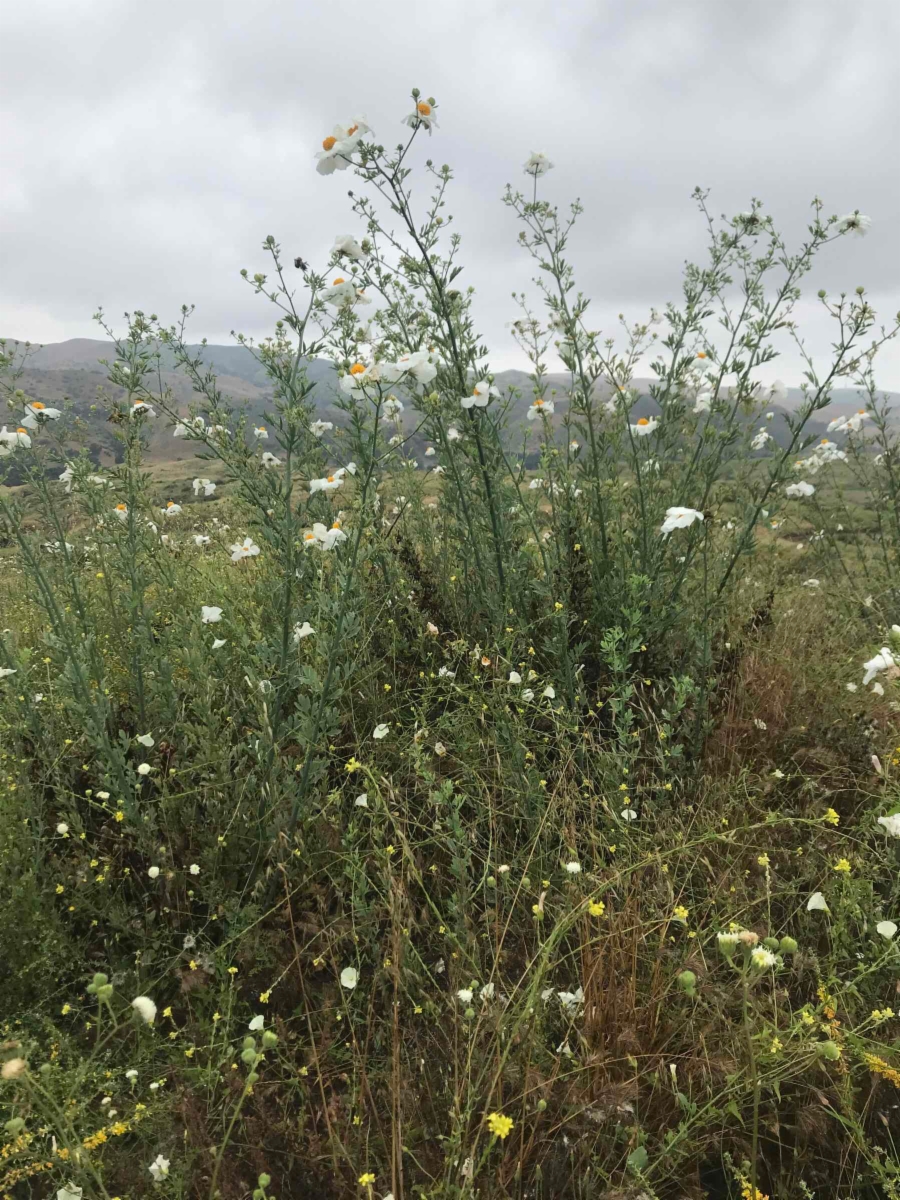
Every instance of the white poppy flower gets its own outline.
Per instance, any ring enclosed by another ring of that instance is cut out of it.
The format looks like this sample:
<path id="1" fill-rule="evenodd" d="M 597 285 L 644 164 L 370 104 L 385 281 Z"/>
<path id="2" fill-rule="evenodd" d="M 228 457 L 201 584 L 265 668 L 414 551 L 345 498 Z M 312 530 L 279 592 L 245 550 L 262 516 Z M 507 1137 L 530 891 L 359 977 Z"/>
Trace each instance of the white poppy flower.
<path id="1" fill-rule="evenodd" d="M 372 735 L 375 740 L 382 740 L 388 735 L 390 726 L 386 723 L 379 723 L 375 728 Z"/>
<path id="2" fill-rule="evenodd" d="M 337 170 L 345 170 L 350 164 L 350 158 L 364 135 L 373 131 L 363 120 L 357 119 L 345 125 L 334 125 L 332 134 L 322 140 L 322 150 L 317 153 L 317 172 L 327 176 Z"/>
<path id="3" fill-rule="evenodd" d="M 155 743 L 152 734 L 148 733 L 146 734 L 137 736 L 136 741 L 147 748 L 151 748 Z"/>
<path id="4" fill-rule="evenodd" d="M 876 675 L 897 666 L 891 650 L 886 647 L 882 647 L 880 653 L 862 665 L 865 673 L 862 682 L 864 686 L 868 685 Z"/>
<path id="5" fill-rule="evenodd" d="M 74 470 L 72 464 L 67 464 L 65 468 L 58 478 L 58 482 L 61 482 L 65 484 L 65 490 L 67 494 L 70 494 L 72 489 L 72 481 L 74 478 Z"/>
<path id="6" fill-rule="evenodd" d="M 293 634 L 293 639 L 296 645 L 301 640 L 314 634 L 315 630 L 308 621 L 304 621 L 302 624 L 298 623 L 294 625 Z"/>
<path id="7" fill-rule="evenodd" d="M 303 544 L 307 549 L 318 548 L 325 550 L 332 550 L 335 546 L 348 539 L 346 533 L 342 530 L 340 521 L 336 520 L 330 528 L 319 522 L 314 523 L 312 530 L 306 531 L 303 536 Z"/>
<path id="8" fill-rule="evenodd" d="M 323 478 L 313 479 L 309 480 L 309 493 L 313 494 L 319 491 L 328 492 L 335 491 L 343 485 L 345 472 L 344 469 L 340 469 Z"/>
<path id="9" fill-rule="evenodd" d="M 327 304 L 339 309 L 349 308 L 359 303 L 368 301 L 357 288 L 356 283 L 351 279 L 347 279 L 342 276 L 338 276 L 333 279 L 331 284 L 322 289 L 319 295 Z"/>
<path id="10" fill-rule="evenodd" d="M 532 421 L 542 416 L 554 414 L 555 406 L 553 399 L 546 400 L 538 397 L 529 408 L 526 414 L 527 419 Z"/>
<path id="11" fill-rule="evenodd" d="M 584 998 L 583 989 L 579 986 L 574 993 L 566 991 L 558 991 L 557 996 L 564 1009 L 570 1012 L 576 1010 L 583 1004 Z"/>
<path id="12" fill-rule="evenodd" d="M 352 990 L 357 986 L 358 980 L 358 973 L 357 969 L 351 966 L 343 969 L 340 976 L 341 985 L 348 990 Z"/>
<path id="13" fill-rule="evenodd" d="M 765 427 L 761 427 L 757 433 L 751 441 L 750 445 L 752 450 L 760 450 L 764 449 L 770 440 L 774 440 L 768 432 Z"/>
<path id="14" fill-rule="evenodd" d="M 447 678 L 454 679 L 456 676 L 456 672 L 444 666 L 439 668 L 438 675 L 439 678 Z"/>
<path id="15" fill-rule="evenodd" d="M 785 491 L 786 496 L 793 498 L 812 496 L 815 492 L 815 487 L 806 481 L 800 481 L 800 482 L 786 486 Z"/>
<path id="16" fill-rule="evenodd" d="M 251 1032 L 258 1032 L 263 1030 L 265 1025 L 265 1018 L 263 1014 L 259 1014 L 250 1020 L 248 1027 Z"/>
<path id="17" fill-rule="evenodd" d="M 13 450 L 18 447 L 29 448 L 31 445 L 31 439 L 27 431 L 24 427 L 19 427 L 15 430 L 7 431 L 5 424 L 0 431 L 0 456 L 4 456 L 10 453 L 10 446 Z"/>
<path id="18" fill-rule="evenodd" d="M 317 438 L 321 438 L 324 433 L 334 429 L 334 423 L 320 420 L 316 420 L 310 424 L 310 432 Z"/>
<path id="19" fill-rule="evenodd" d="M 179 515 L 182 511 L 182 506 L 172 501 L 168 501 L 166 507 L 160 511 L 167 517 L 171 517 Z"/>
<path id="20" fill-rule="evenodd" d="M 156 1158 L 150 1165 L 148 1169 L 152 1176 L 155 1182 L 159 1182 L 169 1176 L 170 1160 L 159 1154 Z"/>
<path id="21" fill-rule="evenodd" d="M 884 827 L 888 835 L 893 837 L 900 838 L 900 812 L 878 817 L 877 822 Z"/>
<path id="22" fill-rule="evenodd" d="M 492 385 L 486 380 L 481 380 L 475 384 L 471 395 L 463 397 L 460 402 L 462 407 L 467 410 L 476 407 L 483 408 L 487 406 L 492 397 L 499 397 L 500 393 L 498 388 Z"/>
<path id="23" fill-rule="evenodd" d="M 711 409 L 713 397 L 711 391 L 703 389 L 697 393 L 693 410 L 694 414 L 700 414 L 709 413 Z"/>
<path id="24" fill-rule="evenodd" d="M 845 214 L 838 219 L 837 226 L 841 233 L 850 231 L 859 236 L 864 236 L 868 231 L 872 223 L 871 218 L 855 210 L 853 213 Z"/>
<path id="25" fill-rule="evenodd" d="M 433 361 L 431 352 L 427 350 L 421 350 L 401 355 L 394 364 L 390 364 L 390 370 L 395 379 L 403 378 L 408 384 L 410 375 L 414 378 L 416 389 L 422 391 L 425 385 L 431 382 L 437 376 L 437 367 Z"/>
<path id="26" fill-rule="evenodd" d="M 876 926 L 876 932 L 890 942 L 897 933 L 897 925 L 893 922 L 889 920 L 879 922 Z"/>
<path id="27" fill-rule="evenodd" d="M 806 906 L 808 912 L 821 911 L 827 913 L 831 912 L 822 892 L 817 891 L 810 896 Z"/>
<path id="28" fill-rule="evenodd" d="M 689 527 L 696 521 L 704 521 L 704 514 L 698 510 L 681 507 L 670 507 L 666 512 L 666 516 L 660 531 L 665 537 L 676 529 Z"/>
<path id="29" fill-rule="evenodd" d="M 434 446 L 430 446 L 426 448 L 424 453 L 426 457 L 430 457 L 435 456 L 436 452 Z"/>
<path id="30" fill-rule="evenodd" d="M 232 544 L 230 548 L 232 552 L 231 557 L 232 562 L 237 562 L 243 559 L 260 555 L 260 547 L 254 543 L 252 539 L 248 536 L 240 543 Z"/>
<path id="31" fill-rule="evenodd" d="M 265 469 L 269 469 L 273 467 L 278 467 L 283 465 L 283 460 L 279 459 L 276 455 L 268 451 L 264 451 L 261 458 L 262 465 Z"/>
<path id="32" fill-rule="evenodd" d="M 430 135 L 433 128 L 437 126 L 433 104 L 423 100 L 418 102 L 414 111 L 402 120 L 404 124 L 414 129 L 424 127 Z"/>
<path id="33" fill-rule="evenodd" d="M 213 643 L 211 648 L 214 650 L 218 649 L 225 645 L 228 639 L 214 639 Z"/>
<path id="34" fill-rule="evenodd" d="M 23 426 L 32 429 L 38 428 L 41 423 L 59 419 L 62 415 L 61 410 L 47 406 L 39 401 L 33 401 L 25 405 L 25 415 L 22 421 Z"/>
<path id="35" fill-rule="evenodd" d="M 352 235 L 340 235 L 335 238 L 331 253 L 336 256 L 345 256 L 354 260 L 359 260 L 365 257 L 364 251 L 361 246 Z"/>
<path id="36" fill-rule="evenodd" d="M 524 173 L 535 178 L 542 176 L 552 169 L 554 165 L 543 152 L 535 152 L 533 151 L 523 166 Z"/>
<path id="37" fill-rule="evenodd" d="M 151 998 L 142 995 L 137 997 L 131 1002 L 131 1006 L 137 1011 L 143 1021 L 147 1024 L 152 1024 L 155 1020 L 157 1012 L 157 1007 L 155 1003 Z"/>
<path id="38" fill-rule="evenodd" d="M 223 611 L 222 607 L 202 605 L 201 608 L 201 623 L 216 623 L 220 621 L 222 616 Z"/>
<path id="39" fill-rule="evenodd" d="M 216 489 L 216 484 L 207 478 L 194 478 L 192 486 L 195 495 L 199 495 L 202 489 L 204 496 L 212 495 Z"/>
<path id="40" fill-rule="evenodd" d="M 452 426 L 447 429 L 447 442 L 454 442 L 461 439 L 462 435 L 458 429 Z"/>
<path id="41" fill-rule="evenodd" d="M 636 424 L 631 424 L 630 429 L 633 436 L 640 437 L 647 436 L 655 431 L 659 423 L 655 417 L 650 418 L 640 417 Z"/>
<path id="42" fill-rule="evenodd" d="M 494 998 L 495 992 L 495 984 L 491 981 L 482 986 L 479 994 L 483 1001 L 488 1001 Z"/>
<path id="43" fill-rule="evenodd" d="M 156 417 L 157 414 L 151 405 L 143 401 L 138 400 L 134 402 L 129 414 L 132 418 L 145 415 Z"/>
<path id="44" fill-rule="evenodd" d="M 267 429 L 263 426 L 254 426 L 252 432 L 253 437 L 258 440 L 268 440 L 269 435 Z"/>

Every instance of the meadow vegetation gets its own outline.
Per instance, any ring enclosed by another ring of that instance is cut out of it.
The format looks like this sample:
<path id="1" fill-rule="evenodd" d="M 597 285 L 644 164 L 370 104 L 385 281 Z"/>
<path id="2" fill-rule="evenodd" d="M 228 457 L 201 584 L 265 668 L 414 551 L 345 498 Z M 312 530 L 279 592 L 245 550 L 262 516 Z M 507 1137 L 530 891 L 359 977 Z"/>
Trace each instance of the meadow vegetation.
<path id="1" fill-rule="evenodd" d="M 806 239 L 789 247 L 760 204 L 721 220 L 695 195 L 709 237 L 706 262 L 686 267 L 681 299 L 610 336 L 596 331 L 570 255 L 580 211 L 544 199 L 551 162 L 535 153 L 504 200 L 537 276 L 533 296 L 516 296 L 515 336 L 531 363 L 533 397 L 523 422 L 494 383 L 448 206 L 452 170 L 415 157 L 437 127 L 437 104 L 414 91 L 403 143 L 387 150 L 358 118 L 323 138 L 317 170 L 350 180 L 355 236 L 339 236 L 325 269 L 287 262 L 274 237 L 264 240 L 265 270 L 243 276 L 275 313 L 272 337 L 247 346 L 265 371 L 272 399 L 264 426 L 251 421 L 188 342 L 188 308 L 172 324 L 138 311 L 119 329 L 97 314 L 114 346 L 105 405 L 120 462 L 104 468 L 79 443 L 79 422 L 19 388 L 30 348 L 0 343 L 5 425 L 0 433 L 0 520 L 0 1196 L 62 1199 L 375 1197 L 385 1200 L 900 1197 L 900 884 L 896 870 L 900 824 L 900 563 L 900 456 L 889 410 L 875 383 L 876 352 L 898 329 L 879 320 L 862 289 L 820 299 L 835 327 L 829 359 L 809 356 L 793 316 L 805 276 L 834 239 L 866 233 L 868 217 L 812 206 Z M 767 413 L 784 398 L 772 364 L 785 337 L 804 353 L 803 399 L 782 446 L 767 433 Z M 197 451 L 190 478 L 153 475 L 144 458 L 148 430 L 163 424 Z M 858 388 L 861 409 L 812 444 L 807 427 L 845 386 Z M 308 364 L 325 359 L 337 366 L 336 421 L 321 421 Z M 163 355 L 192 387 L 188 410 L 160 378 Z M 554 354 L 568 371 L 565 391 L 546 385 Z M 654 378 L 646 396 L 633 383 L 639 368 Z"/>

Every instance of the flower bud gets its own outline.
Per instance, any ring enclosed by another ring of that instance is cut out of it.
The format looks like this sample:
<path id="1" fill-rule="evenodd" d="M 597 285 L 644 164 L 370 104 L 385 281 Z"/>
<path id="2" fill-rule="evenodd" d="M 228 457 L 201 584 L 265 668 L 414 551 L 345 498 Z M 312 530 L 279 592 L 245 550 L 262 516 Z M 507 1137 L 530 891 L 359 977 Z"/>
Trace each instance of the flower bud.
<path id="1" fill-rule="evenodd" d="M 772 951 L 778 951 L 780 943 L 778 939 L 773 937 L 767 937 L 762 942 L 763 946 Z"/>
<path id="2" fill-rule="evenodd" d="M 697 980 L 696 975 L 692 970 L 683 970 L 677 977 L 678 985 L 685 994 L 691 997 L 696 996 L 696 984 Z"/>
<path id="3" fill-rule="evenodd" d="M 247 1035 L 243 1040 L 242 1045 L 244 1049 L 255 1049 L 256 1045 L 256 1041 L 254 1037 Z"/>
<path id="4" fill-rule="evenodd" d="M 269 1186 L 271 1182 L 271 1178 L 267 1173 L 262 1173 L 258 1178 L 258 1186 L 261 1188 L 265 1188 Z"/>
<path id="5" fill-rule="evenodd" d="M 547 1101 L 541 1097 L 537 1104 L 537 1111 L 541 1112 L 545 1111 L 547 1107 Z"/>
<path id="6" fill-rule="evenodd" d="M 248 1047 L 241 1052 L 241 1058 L 244 1063 L 249 1064 L 255 1063 L 257 1056 L 256 1049 Z"/>
<path id="7" fill-rule="evenodd" d="M 475 1016 L 475 1010 L 471 1007 L 467 1007 L 464 1012 L 464 1017 L 468 1020 L 472 1020 Z"/>
<path id="8" fill-rule="evenodd" d="M 841 1055 L 841 1048 L 831 1039 L 817 1043 L 817 1050 L 821 1057 L 829 1061 L 836 1061 L 840 1059 Z"/>
<path id="9" fill-rule="evenodd" d="M 793 954 L 797 952 L 798 948 L 798 944 L 795 939 L 789 936 L 784 936 L 779 943 L 779 949 L 782 954 Z"/>
<path id="10" fill-rule="evenodd" d="M 263 1049 L 272 1049 L 278 1042 L 278 1037 L 272 1030 L 267 1030 L 263 1033 L 262 1040 Z"/>
<path id="11" fill-rule="evenodd" d="M 817 294 L 820 299 L 824 299 L 825 298 L 827 294 L 825 290 L 826 289 L 820 289 Z"/>
<path id="12" fill-rule="evenodd" d="M 260 1077 L 256 1071 L 252 1071 L 248 1073 L 247 1079 L 247 1083 L 252 1085 L 258 1081 Z"/>
<path id="13" fill-rule="evenodd" d="M 18 1135 L 25 1127 L 25 1120 L 22 1118 L 13 1118 L 5 1123 L 4 1128 L 7 1135 L 14 1137 Z"/>

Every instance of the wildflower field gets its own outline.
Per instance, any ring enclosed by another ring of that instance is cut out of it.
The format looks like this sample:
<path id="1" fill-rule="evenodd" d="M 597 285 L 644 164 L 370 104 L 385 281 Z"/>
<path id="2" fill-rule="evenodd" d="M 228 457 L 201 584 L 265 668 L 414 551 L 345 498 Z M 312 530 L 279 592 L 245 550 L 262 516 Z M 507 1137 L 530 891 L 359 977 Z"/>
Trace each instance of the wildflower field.
<path id="1" fill-rule="evenodd" d="M 808 355 L 793 316 L 809 269 L 835 239 L 865 234 L 869 218 L 812 203 L 805 240 L 788 246 L 761 205 L 722 219 L 695 193 L 709 257 L 685 269 L 681 298 L 614 332 L 596 330 L 570 254 L 582 208 L 556 206 L 547 156 L 534 153 L 506 197 L 511 236 L 534 261 L 534 292 L 514 297 L 513 334 L 531 366 L 527 390 L 496 385 L 451 214 L 453 171 L 426 158 L 440 136 L 438 105 L 414 91 L 400 146 L 386 149 L 362 119 L 333 128 L 316 153 L 322 187 L 353 186 L 329 262 L 291 261 L 270 236 L 247 283 L 274 312 L 271 338 L 242 344 L 265 371 L 270 402 L 262 422 L 229 395 L 188 335 L 190 313 L 97 318 L 110 342 L 109 389 L 95 403 L 116 452 L 97 455 L 82 415 L 33 398 L 22 385 L 32 348 L 0 342 L 0 1197 L 452 1200 L 900 1198 L 900 624 L 900 428 L 876 382 L 877 352 L 898 330 L 858 289 L 818 298 L 834 323 L 830 357 Z M 794 406 L 773 361 L 787 338 L 803 349 L 806 372 Z M 196 456 L 162 472 L 145 455 L 160 434 Z M 191 385 L 189 406 L 174 398 L 164 363 Z M 858 402 L 835 416 L 834 390 L 850 388 Z M 333 364 L 334 387 L 310 379 L 319 363 Z"/>

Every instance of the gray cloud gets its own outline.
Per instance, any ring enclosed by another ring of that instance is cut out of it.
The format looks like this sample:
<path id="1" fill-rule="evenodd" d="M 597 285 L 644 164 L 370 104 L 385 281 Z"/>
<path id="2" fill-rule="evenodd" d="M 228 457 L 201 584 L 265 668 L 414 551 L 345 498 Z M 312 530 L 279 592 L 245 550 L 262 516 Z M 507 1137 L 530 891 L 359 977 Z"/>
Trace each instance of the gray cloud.
<path id="1" fill-rule="evenodd" d="M 478 288 L 477 310 L 497 367 L 518 361 L 505 324 L 516 315 L 508 294 L 529 285 L 531 265 L 515 244 L 516 222 L 498 200 L 506 181 L 525 183 L 520 164 L 532 149 L 544 149 L 557 165 L 541 187 L 562 204 L 579 195 L 587 208 L 571 245 L 580 284 L 594 297 L 594 324 L 606 328 L 621 310 L 634 319 L 676 295 L 682 262 L 703 253 L 704 231 L 689 196 L 696 183 L 712 189 L 712 211 L 736 212 L 756 194 L 795 240 L 803 237 L 812 195 L 822 195 L 828 212 L 864 210 L 875 222 L 867 239 L 846 239 L 827 250 L 807 290 L 867 287 L 886 318 L 900 307 L 900 235 L 896 211 L 900 180 L 895 129 L 900 8 L 877 0 L 762 0 L 754 5 L 713 0 L 582 0 L 552 9 L 542 0 L 469 0 L 409 6 L 390 0 L 334 0 L 317 4 L 264 0 L 163 0 L 151 6 L 126 0 L 34 0 L 5 15 L 0 104 L 4 114 L 4 170 L 0 179 L 0 333 L 46 341 L 95 334 L 90 315 L 101 301 L 112 317 L 139 306 L 173 320 L 182 301 L 198 304 L 192 333 L 224 341 L 233 327 L 258 335 L 267 331 L 269 315 L 236 273 L 262 266 L 261 239 L 271 231 L 290 250 L 322 262 L 335 233 L 354 230 L 348 202 L 349 173 L 322 179 L 314 170 L 313 153 L 334 122 L 364 111 L 385 145 L 400 137 L 411 85 L 437 96 L 441 126 L 419 153 L 455 166 L 451 203 L 464 244 L 465 277 Z M 831 332 L 811 301 L 801 308 L 812 347 L 826 350 Z M 886 386 L 900 387 L 900 351 L 890 351 L 880 372 Z M 788 348 L 778 372 L 795 381 L 797 356 Z"/>

